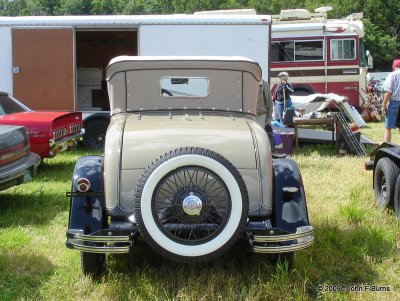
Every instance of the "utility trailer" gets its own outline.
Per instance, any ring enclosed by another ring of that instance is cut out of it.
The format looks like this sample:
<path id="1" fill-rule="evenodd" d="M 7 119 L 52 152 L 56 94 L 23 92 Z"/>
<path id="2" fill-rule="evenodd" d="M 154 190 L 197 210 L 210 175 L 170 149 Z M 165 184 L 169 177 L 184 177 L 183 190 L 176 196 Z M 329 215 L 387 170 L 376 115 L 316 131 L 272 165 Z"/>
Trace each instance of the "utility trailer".
<path id="1" fill-rule="evenodd" d="M 120 55 L 141 56 L 223 55 L 228 56 L 245 56 L 257 62 L 261 66 L 264 80 L 269 78 L 269 57 L 271 22 L 271 16 L 256 15 L 117 15 L 115 16 L 46 16 L 0 17 L 0 38 L 2 45 L 0 52 L 0 90 L 24 100 L 28 106 L 35 110 L 71 110 L 83 112 L 85 132 L 84 143 L 90 148 L 104 146 L 104 139 L 109 120 L 109 100 L 105 78 L 106 67 L 112 58 Z"/>
<path id="2" fill-rule="evenodd" d="M 373 170 L 373 186 L 375 193 L 375 197 L 378 207 L 386 207 L 390 209 L 394 209 L 396 215 L 400 220 L 400 176 L 399 178 L 400 170 L 400 146 L 392 143 L 384 142 L 377 147 L 371 154 L 371 160 L 365 163 L 365 170 Z"/>

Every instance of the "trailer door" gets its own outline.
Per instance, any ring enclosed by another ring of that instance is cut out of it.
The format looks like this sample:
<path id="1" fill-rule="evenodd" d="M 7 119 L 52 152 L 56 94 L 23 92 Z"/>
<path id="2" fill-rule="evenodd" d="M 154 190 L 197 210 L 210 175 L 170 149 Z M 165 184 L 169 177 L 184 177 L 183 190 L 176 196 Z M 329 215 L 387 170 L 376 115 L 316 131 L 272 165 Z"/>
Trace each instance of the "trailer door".
<path id="1" fill-rule="evenodd" d="M 74 90 L 73 35 L 73 28 L 58 28 L 34 29 L 30 28 L 18 29 L 14 28 L 12 31 L 13 81 L 13 93 L 15 97 L 19 99 L 31 108 L 35 110 L 74 110 Z"/>

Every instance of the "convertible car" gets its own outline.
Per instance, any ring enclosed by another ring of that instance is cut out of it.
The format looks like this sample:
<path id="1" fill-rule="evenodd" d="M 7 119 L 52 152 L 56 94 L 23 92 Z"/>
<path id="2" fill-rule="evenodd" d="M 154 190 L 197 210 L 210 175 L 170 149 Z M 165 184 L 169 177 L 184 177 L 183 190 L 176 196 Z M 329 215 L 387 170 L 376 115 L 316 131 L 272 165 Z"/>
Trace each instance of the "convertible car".
<path id="1" fill-rule="evenodd" d="M 0 124 L 5 125 L 20 125 L 25 127 L 27 131 L 32 152 L 39 154 L 42 159 L 48 157 L 53 157 L 61 151 L 71 148 L 82 136 L 84 131 L 82 125 L 82 114 L 78 112 L 46 111 L 34 111 L 29 108 L 12 96 L 4 92 L 0 92 Z"/>
<path id="2" fill-rule="evenodd" d="M 0 125 L 0 190 L 4 190 L 10 187 L 21 184 L 30 180 L 35 175 L 37 168 L 40 163 L 40 156 L 30 151 L 28 136 L 24 127 L 20 126 L 10 126 Z"/>
<path id="3" fill-rule="evenodd" d="M 257 63 L 246 58 L 236 57 L 122 57 L 113 58 L 107 69 L 108 92 L 110 96 L 111 120 L 106 135 L 104 156 L 84 156 L 76 164 L 71 185 L 69 223 L 67 231 L 67 247 L 81 251 L 81 264 L 84 274 L 97 275 L 101 273 L 107 254 L 134 252 L 135 241 L 140 236 L 160 255 L 179 262 L 202 262 L 214 259 L 228 250 L 240 239 L 248 243 L 242 250 L 270 254 L 273 261 L 287 261 L 290 267 L 294 257 L 294 252 L 311 246 L 314 240 L 313 229 L 309 222 L 304 189 L 299 169 L 293 160 L 284 156 L 273 157 L 266 130 L 256 122 L 256 109 L 261 69 Z"/>

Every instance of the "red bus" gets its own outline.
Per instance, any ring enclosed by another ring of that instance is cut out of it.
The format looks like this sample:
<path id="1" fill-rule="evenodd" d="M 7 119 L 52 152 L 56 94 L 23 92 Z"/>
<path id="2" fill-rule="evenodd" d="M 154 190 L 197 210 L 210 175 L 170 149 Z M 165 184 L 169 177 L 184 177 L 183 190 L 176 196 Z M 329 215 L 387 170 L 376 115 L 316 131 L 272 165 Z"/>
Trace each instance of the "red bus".
<path id="1" fill-rule="evenodd" d="M 366 75 L 368 68 L 372 68 L 372 58 L 363 46 L 364 28 L 362 21 L 362 13 L 353 14 L 343 19 L 328 19 L 326 14 L 327 8 L 320 8 L 315 14 L 303 9 L 281 11 L 281 15 L 274 15 L 272 24 L 271 61 L 271 85 L 278 83 L 277 73 L 284 71 L 288 72 L 290 76 L 289 80 L 295 91 L 294 95 L 306 95 L 316 93 L 333 93 L 347 97 L 350 105 L 359 107 L 366 95 Z"/>

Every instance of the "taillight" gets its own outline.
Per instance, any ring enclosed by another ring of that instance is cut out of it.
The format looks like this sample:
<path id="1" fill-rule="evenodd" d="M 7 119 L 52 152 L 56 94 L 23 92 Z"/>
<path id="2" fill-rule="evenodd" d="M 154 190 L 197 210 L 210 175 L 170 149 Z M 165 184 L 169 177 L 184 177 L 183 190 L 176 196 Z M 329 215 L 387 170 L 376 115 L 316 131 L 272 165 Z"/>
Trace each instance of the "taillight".
<path id="1" fill-rule="evenodd" d="M 53 131 L 53 135 L 55 140 L 57 140 L 63 138 L 65 135 L 66 137 L 66 129 L 64 128 L 61 129 Z"/>
<path id="2" fill-rule="evenodd" d="M 90 181 L 86 178 L 79 178 L 76 182 L 76 186 L 78 191 L 83 192 L 87 192 L 90 188 Z"/>
<path id="3" fill-rule="evenodd" d="M 0 165 L 3 165 L 17 160 L 22 157 L 23 157 L 29 153 L 30 149 L 29 144 L 25 143 L 20 143 L 16 145 L 6 148 L 0 150 Z"/>
<path id="4" fill-rule="evenodd" d="M 74 133 L 82 131 L 81 130 L 81 124 L 73 124 L 75 125 L 71 125 L 70 128 L 70 133 Z"/>

